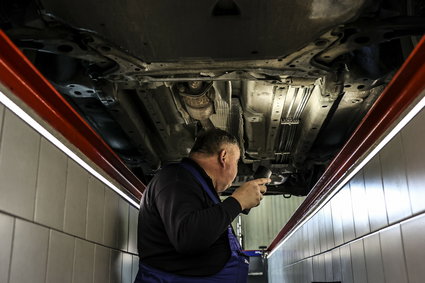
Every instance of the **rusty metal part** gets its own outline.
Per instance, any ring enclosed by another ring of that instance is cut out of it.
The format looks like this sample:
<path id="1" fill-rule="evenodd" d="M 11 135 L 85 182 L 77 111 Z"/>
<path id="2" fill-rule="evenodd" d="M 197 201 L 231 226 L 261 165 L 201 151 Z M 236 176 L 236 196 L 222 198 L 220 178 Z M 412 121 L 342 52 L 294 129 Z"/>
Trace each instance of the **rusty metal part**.
<path id="1" fill-rule="evenodd" d="M 196 120 L 203 121 L 208 120 L 210 116 L 214 113 L 214 106 L 213 102 L 214 96 L 214 88 L 212 88 L 212 83 L 205 85 L 200 85 L 196 82 L 189 82 L 189 89 L 185 88 L 185 92 L 180 92 L 181 88 L 180 86 L 178 87 L 180 95 L 186 107 L 187 111 L 192 118 Z M 198 93 L 194 93 L 193 91 L 199 91 Z"/>

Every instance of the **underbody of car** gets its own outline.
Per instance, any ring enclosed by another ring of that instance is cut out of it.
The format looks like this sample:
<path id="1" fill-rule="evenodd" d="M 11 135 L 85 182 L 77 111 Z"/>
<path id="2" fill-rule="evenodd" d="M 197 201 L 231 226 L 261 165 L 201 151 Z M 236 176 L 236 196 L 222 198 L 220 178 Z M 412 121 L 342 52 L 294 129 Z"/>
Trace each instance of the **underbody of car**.
<path id="1" fill-rule="evenodd" d="M 242 153 L 235 187 L 248 180 L 259 165 L 269 167 L 273 172 L 268 194 L 304 196 L 308 193 L 327 165 L 341 148 L 413 48 L 415 42 L 425 31 L 425 1 L 348 0 L 258 1 L 215 0 L 203 1 L 93 1 L 32 0 L 14 1 L 2 0 L 0 7 L 0 26 L 51 83 L 86 120 L 145 184 L 163 164 L 179 160 L 187 155 L 197 135 L 203 130 L 215 127 L 227 130 L 238 138 Z"/>

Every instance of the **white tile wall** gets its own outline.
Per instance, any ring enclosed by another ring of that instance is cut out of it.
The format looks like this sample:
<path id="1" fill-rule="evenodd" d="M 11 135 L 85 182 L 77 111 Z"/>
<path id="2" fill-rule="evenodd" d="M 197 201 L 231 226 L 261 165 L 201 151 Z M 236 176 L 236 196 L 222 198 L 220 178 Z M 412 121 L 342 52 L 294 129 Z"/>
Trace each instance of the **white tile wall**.
<path id="1" fill-rule="evenodd" d="M 139 264 L 139 260 L 138 257 L 133 255 L 132 258 L 132 278 L 131 282 L 134 282 L 135 279 L 137 274 Z"/>
<path id="2" fill-rule="evenodd" d="M 318 214 L 317 214 L 313 216 L 311 220 L 313 224 L 313 240 L 314 254 L 316 254 L 320 253 L 320 242 L 319 229 L 323 227 L 319 227 Z M 294 239 L 296 239 L 295 237 Z"/>
<path id="3" fill-rule="evenodd" d="M 358 238 L 370 232 L 369 218 L 368 211 L 367 203 L 365 200 L 367 199 L 365 187 L 364 186 L 363 171 L 360 171 L 350 182 L 352 206 L 354 218 L 355 234 Z"/>
<path id="4" fill-rule="evenodd" d="M 129 216 L 129 206 L 128 202 L 124 201 L 124 199 L 120 198 L 119 201 L 118 214 L 119 214 L 117 227 L 117 235 L 118 247 L 119 249 L 127 251 L 128 250 L 128 246 Z"/>
<path id="5" fill-rule="evenodd" d="M 14 218 L 0 213 L 0 271 L 0 283 L 6 283 L 8 282 L 10 262 L 12 246 L 13 235 L 14 225 Z"/>
<path id="6" fill-rule="evenodd" d="M 324 228 L 326 237 L 326 243 L 325 250 L 329 250 L 333 248 L 335 244 L 334 237 L 333 229 L 332 214 L 331 205 L 329 201 L 323 208 L 323 215 L 325 224 Z"/>
<path id="7" fill-rule="evenodd" d="M 46 278 L 46 270 L 49 235 L 49 229 L 20 219 L 16 219 L 12 255 L 10 276 L 9 283 L 16 283 L 28 282 L 37 283 L 44 283 Z"/>
<path id="8" fill-rule="evenodd" d="M 88 173 L 80 166 L 72 160 L 68 159 L 68 171 L 66 183 L 65 211 L 64 220 L 64 231 L 71 234 L 84 238 L 86 231 L 87 204 L 88 192 Z"/>
<path id="9" fill-rule="evenodd" d="M 110 249 L 100 245 L 95 245 L 95 254 L 94 275 L 94 283 L 109 283 L 110 265 L 111 262 L 110 257 L 110 253 L 111 253 Z"/>
<path id="10" fill-rule="evenodd" d="M 425 191 L 423 188 L 425 180 L 425 164 L 424 160 L 425 152 L 425 146 L 420 141 L 425 141 L 425 111 L 422 110 L 415 119 L 410 122 L 402 131 L 401 134 L 404 152 L 404 156 L 406 161 L 406 171 L 412 209 L 413 213 L 423 212 L 425 209 Z"/>
<path id="11" fill-rule="evenodd" d="M 325 217 L 324 210 L 320 210 L 318 213 L 317 218 L 317 220 L 319 232 L 318 237 L 319 235 L 320 247 L 320 251 L 323 252 L 327 250 L 327 233 L 325 223 L 326 218 Z"/>
<path id="12" fill-rule="evenodd" d="M 410 216 L 412 212 L 411 211 L 409 194 L 407 186 L 407 182 L 405 165 L 403 152 L 403 148 L 400 135 L 396 135 L 380 153 L 382 170 L 382 175 L 387 211 L 389 223 L 393 223 L 403 218 Z"/>
<path id="13" fill-rule="evenodd" d="M 355 237 L 354 223 L 352 205 L 351 192 L 349 184 L 347 182 L 347 185 L 341 189 L 339 193 L 340 197 L 339 201 L 342 209 L 340 210 L 341 214 L 343 229 L 343 239 L 345 243 L 350 241 L 354 239 Z"/>
<path id="14" fill-rule="evenodd" d="M 342 281 L 345 283 L 350 283 L 354 282 L 353 279 L 353 270 L 352 266 L 351 253 L 350 247 L 349 245 L 345 245 L 340 248 L 341 264 L 341 273 Z"/>
<path id="15" fill-rule="evenodd" d="M 379 283 L 383 283 L 385 282 L 383 266 L 381 247 L 380 238 L 379 234 L 374 234 L 370 236 L 365 238 L 364 241 L 365 256 L 367 273 L 368 282 Z"/>
<path id="16" fill-rule="evenodd" d="M 419 217 L 409 221 L 401 225 L 402 234 L 404 250 L 406 259 L 406 263 L 408 275 L 409 283 L 420 283 L 424 282 L 425 274 L 424 262 L 425 256 L 425 215 Z"/>
<path id="17" fill-rule="evenodd" d="M 363 240 L 359 240 L 355 241 L 350 244 L 351 258 L 353 273 L 353 282 L 356 283 L 362 283 L 367 282 L 367 277 L 365 259 L 365 255 L 364 251 Z"/>
<path id="18" fill-rule="evenodd" d="M 332 264 L 333 280 L 336 281 L 340 281 L 342 280 L 341 269 L 341 262 L 340 249 L 338 248 L 331 250 L 332 256 Z"/>
<path id="19" fill-rule="evenodd" d="M 385 282 L 392 283 L 407 283 L 407 274 L 405 262 L 404 252 L 402 244 L 402 240 L 401 236 L 400 225 L 396 225 L 388 229 L 385 230 L 380 233 L 381 246 L 382 250 L 383 265 L 384 269 Z"/>
<path id="20" fill-rule="evenodd" d="M 87 239 L 91 240 L 98 243 L 103 243 L 104 212 L 105 200 L 105 189 L 103 184 L 97 179 L 89 175 L 88 190 L 88 206 L 86 226 L 86 235 Z"/>
<path id="21" fill-rule="evenodd" d="M 2 135 L 0 145 L 0 178 L 1 182 L 0 191 L 0 209 L 21 217 L 32 220 L 34 216 L 34 211 L 36 187 L 36 182 L 38 167 L 40 136 L 12 113 L 6 109 L 4 118 Z"/>
<path id="22" fill-rule="evenodd" d="M 123 258 L 123 253 L 119 251 L 115 250 L 111 250 L 111 254 L 110 261 L 111 259 L 110 266 L 110 273 L 109 275 L 110 283 L 121 283 L 122 274 Z"/>
<path id="23" fill-rule="evenodd" d="M 330 202 L 331 206 L 333 234 L 334 234 L 334 241 L 336 246 L 340 245 L 344 242 L 343 237 L 343 227 L 341 213 L 342 215 L 342 210 L 344 209 L 343 204 L 340 200 L 342 195 L 338 194 L 336 196 L 332 198 Z"/>
<path id="24" fill-rule="evenodd" d="M 104 220 L 104 229 L 103 233 L 104 239 L 103 241 L 107 246 L 117 248 L 118 244 L 117 240 L 119 224 L 118 220 L 119 216 L 119 201 L 120 197 L 112 190 L 106 189 L 105 192 Z"/>
<path id="25" fill-rule="evenodd" d="M 75 241 L 74 237 L 65 234 L 54 230 L 50 230 L 50 238 L 48 254 L 47 269 L 47 276 L 46 283 L 58 283 L 56 282 L 71 283 L 72 281 L 72 271 L 74 255 L 74 245 Z"/>
<path id="26" fill-rule="evenodd" d="M 133 262 L 132 255 L 127 253 L 123 253 L 122 262 L 122 283 L 132 283 L 132 268 Z"/>
<path id="27" fill-rule="evenodd" d="M 333 265 L 332 256 L 332 252 L 327 252 L 324 254 L 325 272 L 325 281 L 329 282 L 333 281 Z"/>
<path id="28" fill-rule="evenodd" d="M 366 190 L 366 198 L 365 202 L 367 203 L 371 231 L 375 231 L 388 225 L 387 211 L 386 208 L 384 192 L 382 183 L 381 168 L 381 164 L 380 160 L 379 155 L 373 158 L 363 169 L 364 178 Z"/>
<path id="29" fill-rule="evenodd" d="M 326 280 L 325 260 L 323 254 L 320 254 L 313 257 L 313 277 L 314 281 L 323 282 Z"/>
<path id="30" fill-rule="evenodd" d="M 125 283 L 132 283 L 132 279 L 138 271 L 137 242 L 137 210 L 117 194 L 108 188 L 43 138 L 1 104 L 0 106 L 0 283 L 20 283 L 24 282 L 39 283 L 92 283 L 96 282 Z"/>
<path id="31" fill-rule="evenodd" d="M 313 262 L 311 258 L 307 258 L 309 259 L 304 260 L 303 277 L 303 281 L 301 282 L 312 282 L 313 280 Z"/>
<path id="32" fill-rule="evenodd" d="M 40 154 L 36 190 L 35 221 L 43 224 L 47 226 L 61 230 L 63 226 L 65 198 L 65 193 L 67 170 L 67 157 L 46 139 L 42 138 L 41 141 Z"/>
<path id="33" fill-rule="evenodd" d="M 84 282 L 93 282 L 94 274 L 94 245 L 88 242 L 77 238 L 75 241 L 75 252 L 73 268 L 73 283 Z"/>
<path id="34" fill-rule="evenodd" d="M 129 214 L 129 230 L 128 247 L 128 251 L 132 253 L 137 254 L 137 232 L 138 214 L 138 210 L 130 205 Z"/>
<path id="35" fill-rule="evenodd" d="M 304 279 L 311 275 L 315 281 L 322 282 L 341 281 L 345 283 L 378 283 L 383 282 L 414 283 L 425 282 L 425 206 L 425 116 L 423 110 L 397 135 L 327 203 L 282 245 L 269 259 L 269 282 L 313 282 Z M 312 260 L 312 271 L 303 268 L 308 274 L 304 274 L 297 278 L 294 267 L 297 262 L 302 262 Z M 296 251 L 298 249 L 304 249 L 302 253 Z M 293 248 L 297 256 L 293 257 Z M 281 271 L 272 270 L 277 268 Z"/>

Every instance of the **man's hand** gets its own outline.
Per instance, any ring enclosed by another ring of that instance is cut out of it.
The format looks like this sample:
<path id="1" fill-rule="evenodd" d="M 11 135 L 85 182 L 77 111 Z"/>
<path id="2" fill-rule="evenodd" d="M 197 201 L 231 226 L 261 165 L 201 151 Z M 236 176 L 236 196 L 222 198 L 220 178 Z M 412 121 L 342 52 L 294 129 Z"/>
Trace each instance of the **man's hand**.
<path id="1" fill-rule="evenodd" d="M 241 204 L 242 210 L 249 209 L 253 207 L 258 206 L 263 197 L 263 193 L 264 194 L 268 188 L 264 185 L 272 181 L 268 178 L 259 178 L 245 183 L 233 192 L 231 196 L 237 200 Z"/>

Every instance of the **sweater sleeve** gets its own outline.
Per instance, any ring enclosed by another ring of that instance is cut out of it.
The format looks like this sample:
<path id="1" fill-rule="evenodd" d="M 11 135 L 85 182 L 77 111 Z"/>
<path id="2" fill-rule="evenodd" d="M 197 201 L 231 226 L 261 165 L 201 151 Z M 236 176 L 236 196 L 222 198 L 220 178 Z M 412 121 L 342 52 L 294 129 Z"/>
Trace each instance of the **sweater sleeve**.
<path id="1" fill-rule="evenodd" d="M 221 203 L 205 208 L 205 195 L 197 183 L 180 180 L 165 185 L 156 197 L 155 202 L 160 216 L 169 239 L 172 244 L 179 253 L 188 254 L 193 254 L 201 252 L 209 247 L 223 234 L 234 219 L 241 211 L 241 207 L 238 201 L 230 196 Z"/>

